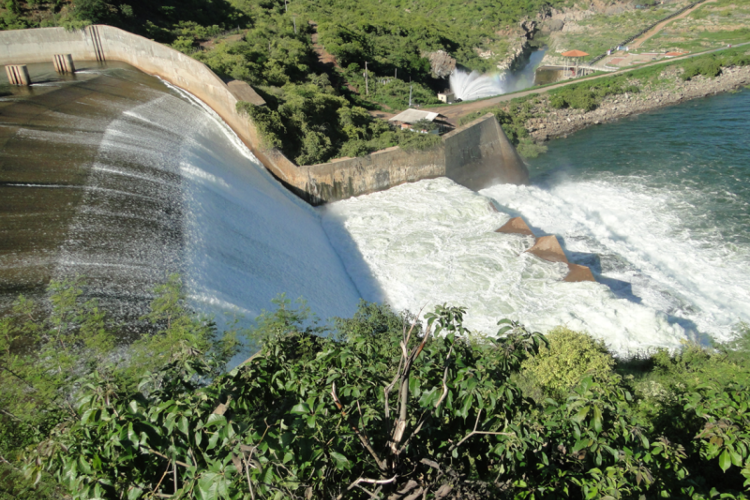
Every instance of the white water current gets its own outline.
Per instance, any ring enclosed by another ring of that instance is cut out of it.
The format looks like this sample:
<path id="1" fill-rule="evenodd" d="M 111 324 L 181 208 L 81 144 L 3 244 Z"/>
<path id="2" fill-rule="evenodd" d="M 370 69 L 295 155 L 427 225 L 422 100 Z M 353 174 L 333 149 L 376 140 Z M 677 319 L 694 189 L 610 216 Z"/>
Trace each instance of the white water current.
<path id="1" fill-rule="evenodd" d="M 167 272 L 181 272 L 194 307 L 203 312 L 216 315 L 218 324 L 224 324 L 223 313 L 239 314 L 253 320 L 263 309 L 273 310 L 272 299 L 283 293 L 292 300 L 302 297 L 319 317 L 349 316 L 355 312 L 360 295 L 324 232 L 317 211 L 280 186 L 217 114 L 190 95 L 172 86 L 173 94 L 143 88 L 142 92 L 155 94 L 143 104 L 127 107 L 106 128 L 84 189 L 85 195 L 71 223 L 69 239 L 63 244 L 55 274 L 61 278 L 78 274 L 98 277 L 101 296 L 140 294 L 165 281 Z"/>
<path id="2" fill-rule="evenodd" d="M 523 68 L 517 71 L 505 71 L 493 74 L 483 74 L 476 71 L 468 72 L 459 68 L 455 69 L 451 74 L 449 80 L 451 89 L 457 98 L 466 101 L 480 99 L 517 91 L 533 86 L 535 77 L 535 70 L 543 58 L 545 50 L 537 50 L 531 54 L 528 61 Z"/>
<path id="3" fill-rule="evenodd" d="M 388 191 L 334 203 L 324 210 L 324 225 L 355 281 L 365 283 L 373 276 L 379 286 L 359 286 L 368 300 L 383 298 L 396 310 L 428 311 L 440 303 L 467 307 L 466 325 L 472 330 L 493 335 L 498 319 L 511 318 L 542 332 L 561 324 L 602 338 L 615 352 L 632 353 L 655 347 L 677 348 L 687 339 L 703 340 L 696 331 L 725 339 L 730 333 L 733 320 L 750 318 L 750 305 L 746 301 L 750 275 L 743 258 L 722 262 L 721 250 L 690 240 L 687 234 L 677 238 L 670 232 L 674 222 L 664 210 L 667 196 L 603 182 L 564 184 L 550 191 L 533 186 L 496 185 L 477 194 L 444 178 L 399 186 Z M 600 269 L 592 265 L 599 282 L 566 283 L 561 280 L 568 272 L 564 264 L 545 262 L 525 252 L 533 243 L 533 238 L 493 232 L 519 211 L 537 235 L 558 234 L 572 262 L 591 265 L 600 260 Z M 359 255 L 370 268 L 365 270 L 359 263 Z M 348 261 L 346 255 L 358 256 Z"/>

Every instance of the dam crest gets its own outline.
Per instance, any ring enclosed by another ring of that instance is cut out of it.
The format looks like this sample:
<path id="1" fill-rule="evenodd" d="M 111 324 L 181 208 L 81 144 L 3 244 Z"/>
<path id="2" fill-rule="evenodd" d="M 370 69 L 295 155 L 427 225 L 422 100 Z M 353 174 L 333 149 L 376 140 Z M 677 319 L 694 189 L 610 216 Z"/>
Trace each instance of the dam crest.
<path id="1" fill-rule="evenodd" d="M 363 157 L 341 159 L 324 164 L 297 166 L 276 149 L 264 149 L 257 129 L 249 117 L 237 111 L 236 104 L 241 101 L 264 106 L 263 100 L 244 82 L 226 83 L 205 65 L 180 52 L 140 36 L 107 25 L 94 25 L 78 31 L 67 31 L 62 28 L 43 28 L 0 32 L 0 64 L 6 65 L 43 62 L 50 62 L 61 53 L 70 55 L 73 61 L 116 61 L 126 63 L 146 73 L 157 76 L 197 97 L 215 111 L 230 127 L 269 171 L 290 190 L 313 206 L 386 189 L 402 183 L 444 176 L 474 190 L 498 183 L 522 184 L 528 182 L 528 172 L 523 162 L 495 119 L 490 114 L 444 135 L 440 144 L 424 151 L 406 152 L 397 147 L 379 151 Z"/>

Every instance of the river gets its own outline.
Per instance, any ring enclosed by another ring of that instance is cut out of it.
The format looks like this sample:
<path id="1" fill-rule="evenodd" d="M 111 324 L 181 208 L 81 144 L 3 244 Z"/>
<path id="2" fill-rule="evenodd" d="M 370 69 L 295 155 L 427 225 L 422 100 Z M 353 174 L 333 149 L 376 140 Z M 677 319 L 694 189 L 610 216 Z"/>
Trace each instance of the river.
<path id="1" fill-rule="evenodd" d="M 686 340 L 728 339 L 740 321 L 750 321 L 750 187 L 746 184 L 750 168 L 750 91 L 698 100 L 584 131 L 549 144 L 549 152 L 530 163 L 533 182 L 528 186 L 497 185 L 476 193 L 443 178 L 422 181 L 313 209 L 282 188 L 217 116 L 188 94 L 124 65 L 82 67 L 76 78 L 56 76 L 49 65 L 31 67 L 35 85 L 29 89 L 0 87 L 0 299 L 5 306 L 19 293 L 41 296 L 49 280 L 85 275 L 91 285 L 87 292 L 126 317 L 138 317 L 152 296 L 151 289 L 174 271 L 182 274 L 195 309 L 218 316 L 227 311 L 253 318 L 279 294 L 305 298 L 313 311 L 323 318 L 352 315 L 360 298 L 387 302 L 397 310 L 425 311 L 442 302 L 467 307 L 467 327 L 492 336 L 498 320 L 507 317 L 544 332 L 559 324 L 589 332 L 623 354 L 658 347 L 677 348 Z M 566 266 L 542 261 L 525 252 L 533 238 L 493 232 L 510 218 L 521 215 L 538 235 L 557 234 L 571 261 L 592 267 L 598 282 L 565 283 Z"/>
<path id="2" fill-rule="evenodd" d="M 365 291 L 367 298 L 384 299 L 398 309 L 418 310 L 446 302 L 467 307 L 467 324 L 477 331 L 493 334 L 496 321 L 507 316 L 543 332 L 559 324 L 587 332 L 606 341 L 615 351 L 632 354 L 656 347 L 677 348 L 687 339 L 705 343 L 711 338 L 730 339 L 739 321 L 750 321 L 750 188 L 746 182 L 750 175 L 750 92 L 746 91 L 693 101 L 584 131 L 550 143 L 548 153 L 530 162 L 531 186 L 499 185 L 474 193 L 445 179 L 428 180 L 333 204 L 325 209 L 328 232 L 344 259 L 357 247 L 369 269 L 348 263 L 352 276 L 372 274 L 378 286 Z M 591 266 L 599 283 L 563 283 L 566 266 L 542 261 L 523 251 L 532 245 L 532 238 L 492 232 L 511 217 L 521 215 L 537 235 L 556 234 L 572 262 Z M 489 209 L 490 201 L 500 212 Z"/>

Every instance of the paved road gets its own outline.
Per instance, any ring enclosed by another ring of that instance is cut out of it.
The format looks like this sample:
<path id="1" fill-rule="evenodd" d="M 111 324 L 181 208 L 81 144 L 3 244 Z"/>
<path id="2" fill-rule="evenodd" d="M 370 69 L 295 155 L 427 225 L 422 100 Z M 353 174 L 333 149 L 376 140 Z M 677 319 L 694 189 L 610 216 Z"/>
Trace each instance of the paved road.
<path id="1" fill-rule="evenodd" d="M 455 122 L 461 117 L 472 112 L 478 111 L 515 98 L 535 94 L 541 94 L 556 89 L 580 82 L 605 78 L 635 70 L 648 67 L 671 63 L 676 60 L 681 60 L 711 53 L 723 51 L 729 49 L 726 47 L 669 59 L 646 64 L 633 68 L 628 68 L 604 74 L 570 80 L 550 86 L 502 95 L 488 99 L 455 104 L 450 106 L 444 106 L 432 108 L 425 108 L 425 110 L 437 112 Z M 750 41 L 733 46 L 736 47 L 750 45 Z"/>

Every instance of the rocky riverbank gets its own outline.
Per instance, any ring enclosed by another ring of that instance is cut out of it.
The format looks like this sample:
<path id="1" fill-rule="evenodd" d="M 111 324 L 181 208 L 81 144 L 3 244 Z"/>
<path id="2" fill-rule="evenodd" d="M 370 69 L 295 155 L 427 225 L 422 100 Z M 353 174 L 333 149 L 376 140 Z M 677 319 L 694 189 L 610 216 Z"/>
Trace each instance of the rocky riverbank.
<path id="1" fill-rule="evenodd" d="M 592 112 L 578 109 L 555 109 L 550 106 L 548 94 L 540 95 L 534 102 L 529 114 L 532 118 L 526 120 L 525 127 L 535 141 L 540 142 L 559 137 L 564 137 L 574 132 L 590 126 L 611 122 L 627 116 L 638 114 L 692 99 L 734 90 L 750 84 L 750 66 L 723 68 L 722 74 L 714 78 L 700 76 L 684 81 L 680 78 L 681 68 L 672 67 L 665 70 L 656 83 L 650 83 L 642 87 L 640 92 L 608 96 Z"/>

